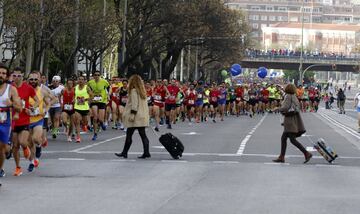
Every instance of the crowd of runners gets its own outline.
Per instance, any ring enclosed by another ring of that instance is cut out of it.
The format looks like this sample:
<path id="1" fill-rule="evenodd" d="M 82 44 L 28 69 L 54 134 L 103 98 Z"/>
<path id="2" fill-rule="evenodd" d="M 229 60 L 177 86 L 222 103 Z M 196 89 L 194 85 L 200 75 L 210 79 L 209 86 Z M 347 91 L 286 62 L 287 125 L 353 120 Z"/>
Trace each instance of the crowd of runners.
<path id="1" fill-rule="evenodd" d="M 5 65 L 0 65 L 0 178 L 6 174 L 3 168 L 4 161 L 12 156 L 16 164 L 13 176 L 20 176 L 23 172 L 20 162 L 20 152 L 28 162 L 27 171 L 31 172 L 39 166 L 42 148 L 47 146 L 48 131 L 52 133 L 49 136 L 56 140 L 61 126 L 69 142 L 81 143 L 81 132 L 91 132 L 92 140 L 96 141 L 100 131 L 104 131 L 109 127 L 127 132 L 122 122 L 122 114 L 128 99 L 127 80 L 115 77 L 108 81 L 102 78 L 100 71 L 95 71 L 89 81 L 82 75 L 67 79 L 63 84 L 59 76 L 52 77 L 51 83 L 47 85 L 47 78 L 38 71 L 32 71 L 26 78 L 24 72 L 20 67 L 10 71 Z M 231 85 L 227 83 L 207 83 L 200 81 L 181 83 L 175 79 L 169 80 L 152 80 L 145 83 L 151 123 L 155 131 L 174 128 L 176 123 L 184 122 L 195 123 L 216 123 L 224 120 L 225 116 L 242 117 L 254 117 L 267 113 L 279 113 L 272 110 L 280 105 L 284 95 L 283 86 L 272 82 L 260 81 L 256 83 L 248 83 L 236 85 Z M 318 87 L 305 87 L 299 86 L 297 94 L 302 106 L 302 111 L 316 112 L 322 95 Z"/>

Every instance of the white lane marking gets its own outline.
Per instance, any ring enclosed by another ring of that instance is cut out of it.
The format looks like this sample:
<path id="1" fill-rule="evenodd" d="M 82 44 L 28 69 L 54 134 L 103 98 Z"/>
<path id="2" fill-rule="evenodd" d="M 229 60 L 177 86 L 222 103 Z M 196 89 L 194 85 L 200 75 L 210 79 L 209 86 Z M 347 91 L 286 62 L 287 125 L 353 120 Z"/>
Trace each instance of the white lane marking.
<path id="1" fill-rule="evenodd" d="M 152 148 L 159 149 L 165 149 L 165 147 L 163 146 L 152 146 Z"/>
<path id="2" fill-rule="evenodd" d="M 78 158 L 58 158 L 58 160 L 65 161 L 83 161 L 86 159 Z"/>
<path id="3" fill-rule="evenodd" d="M 253 134 L 256 130 L 263 122 L 265 119 L 267 115 L 267 112 L 265 115 L 251 131 L 246 136 L 242 141 L 238 150 L 236 154 L 238 155 L 242 155 L 243 154 L 247 143 L 250 139 Z"/>
<path id="4" fill-rule="evenodd" d="M 306 150 L 310 152 L 316 152 L 317 150 L 313 147 L 306 147 Z"/>
<path id="5" fill-rule="evenodd" d="M 287 166 L 291 164 L 287 163 L 282 163 L 268 162 L 263 163 L 266 165 L 287 165 Z"/>
<path id="6" fill-rule="evenodd" d="M 182 135 L 191 135 L 189 136 L 194 135 L 202 135 L 200 133 L 194 132 L 190 132 L 188 133 L 182 133 Z"/>
<path id="7" fill-rule="evenodd" d="M 320 113 L 320 117 L 321 116 L 325 119 L 327 120 L 332 124 L 342 129 L 349 134 L 357 138 L 358 139 L 360 139 L 360 134 L 359 134 L 353 129 L 339 122 L 324 114 Z"/>
<path id="8" fill-rule="evenodd" d="M 241 162 L 236 161 L 213 161 L 213 163 L 220 164 L 237 164 Z"/>
<path id="9" fill-rule="evenodd" d="M 82 147 L 71 151 L 72 152 L 79 152 L 83 150 L 84 150 L 100 145 L 105 143 L 111 141 L 125 137 L 127 135 L 122 135 L 117 137 L 116 137 L 105 140 L 97 143 Z"/>
<path id="10" fill-rule="evenodd" d="M 343 167 L 339 165 L 328 164 L 315 164 L 315 166 L 320 167 Z"/>
<path id="11" fill-rule="evenodd" d="M 189 161 L 183 160 L 161 160 L 161 162 L 174 163 L 186 163 Z"/>
<path id="12" fill-rule="evenodd" d="M 137 160 L 133 160 L 119 159 L 114 159 L 110 161 L 115 162 L 134 162 Z"/>

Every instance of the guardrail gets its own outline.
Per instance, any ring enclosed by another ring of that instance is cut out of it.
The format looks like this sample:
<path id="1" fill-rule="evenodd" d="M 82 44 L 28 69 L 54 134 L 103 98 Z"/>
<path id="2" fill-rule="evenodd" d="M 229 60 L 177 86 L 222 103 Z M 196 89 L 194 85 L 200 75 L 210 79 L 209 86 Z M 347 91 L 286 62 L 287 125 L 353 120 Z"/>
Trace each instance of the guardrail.
<path id="1" fill-rule="evenodd" d="M 360 58 L 350 58 L 332 57 L 328 57 L 304 56 L 303 58 L 303 62 L 306 63 L 330 64 L 339 64 L 358 65 L 360 62 Z M 282 62 L 295 63 L 299 63 L 300 57 L 298 56 L 286 56 L 266 55 L 260 55 L 252 56 L 246 55 L 243 59 L 243 61 L 255 61 L 262 62 L 267 61 Z"/>

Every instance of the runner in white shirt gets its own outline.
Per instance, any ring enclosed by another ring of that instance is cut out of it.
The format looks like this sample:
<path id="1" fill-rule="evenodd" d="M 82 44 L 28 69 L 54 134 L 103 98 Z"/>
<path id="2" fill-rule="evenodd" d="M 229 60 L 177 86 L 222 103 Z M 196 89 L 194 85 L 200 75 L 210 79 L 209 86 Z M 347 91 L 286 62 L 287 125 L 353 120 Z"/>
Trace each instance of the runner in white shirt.
<path id="1" fill-rule="evenodd" d="M 50 116 L 52 125 L 52 137 L 55 138 L 57 137 L 59 127 L 61 112 L 61 105 L 60 103 L 62 91 L 64 90 L 64 86 L 60 84 L 61 79 L 60 76 L 54 76 L 52 79 L 52 84 L 50 87 L 51 91 L 54 96 L 58 98 L 58 102 L 52 105 L 49 111 Z"/>
<path id="2" fill-rule="evenodd" d="M 355 96 L 354 101 L 354 106 L 356 110 L 358 113 L 358 131 L 360 134 L 360 88 L 359 91 Z"/>

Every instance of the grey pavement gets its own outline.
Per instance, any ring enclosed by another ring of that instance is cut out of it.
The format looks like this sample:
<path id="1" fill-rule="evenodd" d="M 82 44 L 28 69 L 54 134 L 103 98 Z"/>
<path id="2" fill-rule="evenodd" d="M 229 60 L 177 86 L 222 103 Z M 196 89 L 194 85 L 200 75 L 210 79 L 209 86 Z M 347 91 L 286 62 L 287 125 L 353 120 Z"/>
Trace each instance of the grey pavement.
<path id="1" fill-rule="evenodd" d="M 350 115 L 341 115 L 334 111 L 321 108 L 318 113 L 308 113 L 302 114 L 308 132 L 298 140 L 313 153 L 314 157 L 308 164 L 303 164 L 304 156 L 289 143 L 285 164 L 276 164 L 271 161 L 280 153 L 280 137 L 282 130 L 280 123 L 281 115 L 275 114 L 257 115 L 254 119 L 247 116 L 235 117 L 226 117 L 224 122 L 192 124 L 187 122 L 176 124 L 171 132 L 180 138 L 186 147 L 183 159 L 173 160 L 159 143 L 157 138 L 148 128 L 147 133 L 150 140 L 152 159 L 140 160 L 135 157 L 143 152 L 140 139 L 135 133 L 132 147 L 128 159 L 119 159 L 112 153 L 122 151 L 125 132 L 118 130 L 110 130 L 100 133 L 98 141 L 92 143 L 90 134 L 83 134 L 83 143 L 79 144 L 65 142 L 65 136 L 61 135 L 57 140 L 50 140 L 49 145 L 45 150 L 39 168 L 32 173 L 24 172 L 24 176 L 16 177 L 11 176 L 14 166 L 13 160 L 5 162 L 6 177 L 0 180 L 3 185 L 0 189 L 0 213 L 74 213 L 128 213 L 133 214 L 152 213 L 156 214 L 205 213 L 330 213 L 357 213 L 360 208 L 360 135 L 354 128 L 356 124 L 355 118 Z M 316 152 L 312 148 L 313 142 L 321 137 L 338 152 L 339 157 L 333 164 L 329 164 Z M 25 171 L 28 163 L 22 159 L 22 165 Z M 161 133 L 169 131 L 162 127 Z"/>

